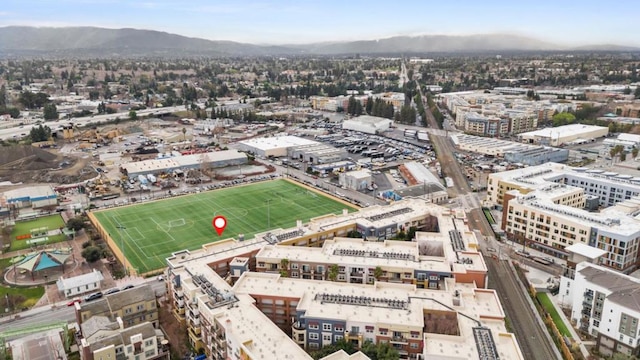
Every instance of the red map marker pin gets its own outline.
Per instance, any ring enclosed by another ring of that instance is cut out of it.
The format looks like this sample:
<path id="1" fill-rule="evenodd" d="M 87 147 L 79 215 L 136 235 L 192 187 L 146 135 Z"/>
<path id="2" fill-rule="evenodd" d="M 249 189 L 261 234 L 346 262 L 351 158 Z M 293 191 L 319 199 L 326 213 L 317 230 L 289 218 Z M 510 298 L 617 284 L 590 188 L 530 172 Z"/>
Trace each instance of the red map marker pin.
<path id="1" fill-rule="evenodd" d="M 227 224 L 227 220 L 224 216 L 218 215 L 220 216 L 215 216 L 213 219 L 212 224 L 218 235 L 221 236 L 225 229 Z"/>

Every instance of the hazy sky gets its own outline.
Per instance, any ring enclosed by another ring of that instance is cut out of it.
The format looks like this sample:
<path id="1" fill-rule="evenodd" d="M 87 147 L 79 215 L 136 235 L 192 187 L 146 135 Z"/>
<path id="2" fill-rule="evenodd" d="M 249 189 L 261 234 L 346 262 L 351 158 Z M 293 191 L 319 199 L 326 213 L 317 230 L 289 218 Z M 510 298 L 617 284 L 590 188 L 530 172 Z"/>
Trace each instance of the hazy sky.
<path id="1" fill-rule="evenodd" d="M 357 0 L 83 0 L 1 0 L 0 13 L 0 25 L 65 26 L 93 26 L 115 28 L 129 27 L 165 31 L 178 34 L 215 40 L 227 40 L 263 44 L 279 44 L 345 40 L 373 39 L 401 35 L 438 34 L 458 35 L 463 34 L 504 33 L 524 35 L 564 45 L 613 44 L 640 46 L 640 29 L 636 26 L 640 5 L 638 0 L 621 0 L 614 2 L 587 0 L 513 0 L 509 1 L 489 0 L 407 0 L 403 1 Z"/>

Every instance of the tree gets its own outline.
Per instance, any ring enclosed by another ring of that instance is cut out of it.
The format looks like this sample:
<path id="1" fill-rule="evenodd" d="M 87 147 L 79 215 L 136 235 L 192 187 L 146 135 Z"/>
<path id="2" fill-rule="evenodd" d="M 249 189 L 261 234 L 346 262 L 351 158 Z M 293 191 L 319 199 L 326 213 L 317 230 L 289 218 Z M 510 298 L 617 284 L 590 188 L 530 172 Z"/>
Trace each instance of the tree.
<path id="1" fill-rule="evenodd" d="M 92 245 L 87 247 L 83 250 L 81 254 L 82 256 L 87 262 L 92 263 L 100 259 L 102 254 L 102 252 L 100 248 Z"/>
<path id="2" fill-rule="evenodd" d="M 336 281 L 339 273 L 339 268 L 337 264 L 333 264 L 329 267 L 328 276 L 329 280 L 334 281 Z"/>
<path id="3" fill-rule="evenodd" d="M 129 116 L 130 120 L 137 120 L 137 112 L 134 110 L 130 110 L 129 112 Z"/>
<path id="4" fill-rule="evenodd" d="M 388 343 L 384 343 L 380 342 L 376 344 L 367 339 L 360 350 L 372 360 L 398 360 L 400 356 L 398 351 L 394 347 Z"/>
<path id="5" fill-rule="evenodd" d="M 75 231 L 79 231 L 85 227 L 85 222 L 83 218 L 79 217 L 74 217 L 76 218 L 72 218 L 67 221 L 66 226 L 67 228 Z"/>
<path id="6" fill-rule="evenodd" d="M 352 230 L 348 232 L 347 231 L 346 237 L 349 238 L 363 238 L 362 233 L 361 233 L 356 230 Z"/>
<path id="7" fill-rule="evenodd" d="M 383 276 L 384 272 L 380 266 L 376 266 L 376 267 L 373 272 L 373 275 L 376 280 L 378 280 Z"/>
<path id="8" fill-rule="evenodd" d="M 44 107 L 44 119 L 47 120 L 56 120 L 59 118 L 59 114 L 58 114 L 56 105 L 54 104 L 46 104 Z"/>
<path id="9" fill-rule="evenodd" d="M 640 86 L 636 87 L 636 88 L 633 96 L 637 99 L 640 99 Z"/>
<path id="10" fill-rule="evenodd" d="M 187 132 L 186 128 L 183 127 L 181 131 L 182 131 L 183 135 L 183 141 L 186 141 L 186 132 Z"/>
<path id="11" fill-rule="evenodd" d="M 556 127 L 571 124 L 575 122 L 576 118 L 574 114 L 566 112 L 564 112 L 553 115 L 552 120 L 553 126 Z"/>
<path id="12" fill-rule="evenodd" d="M 286 258 L 282 258 L 280 264 L 280 275 L 283 277 L 288 277 L 289 273 L 289 260 Z"/>
<path id="13" fill-rule="evenodd" d="M 636 148 L 632 149 L 631 153 L 634 159 L 637 158 L 638 154 L 640 150 Z"/>
<path id="14" fill-rule="evenodd" d="M 33 127 L 30 132 L 29 137 L 30 137 L 32 142 L 48 141 L 51 136 L 51 129 L 47 126 L 40 125 L 37 127 Z"/>
<path id="15" fill-rule="evenodd" d="M 350 355 L 357 351 L 354 345 L 349 341 L 343 338 L 337 341 L 333 344 L 323 346 L 322 349 L 315 351 L 310 354 L 314 360 L 321 359 L 338 351 L 343 350 Z"/>

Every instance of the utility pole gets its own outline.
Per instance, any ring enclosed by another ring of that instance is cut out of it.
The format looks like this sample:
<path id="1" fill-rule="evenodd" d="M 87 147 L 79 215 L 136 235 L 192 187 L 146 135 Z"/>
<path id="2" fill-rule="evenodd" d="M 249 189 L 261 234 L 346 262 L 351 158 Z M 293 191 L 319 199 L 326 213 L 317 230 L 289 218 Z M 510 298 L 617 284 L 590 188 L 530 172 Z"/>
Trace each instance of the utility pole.
<path id="1" fill-rule="evenodd" d="M 270 228 L 270 203 L 272 200 L 273 199 L 268 199 L 266 200 L 267 206 L 267 226 L 269 230 Z"/>

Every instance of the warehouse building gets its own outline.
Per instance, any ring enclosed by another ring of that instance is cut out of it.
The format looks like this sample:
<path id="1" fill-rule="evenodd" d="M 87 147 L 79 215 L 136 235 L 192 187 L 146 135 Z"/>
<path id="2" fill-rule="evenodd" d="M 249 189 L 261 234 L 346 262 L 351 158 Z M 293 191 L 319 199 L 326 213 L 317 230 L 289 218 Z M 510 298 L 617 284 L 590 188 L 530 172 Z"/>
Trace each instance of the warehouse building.
<path id="1" fill-rule="evenodd" d="M 289 158 L 310 164 L 327 164 L 341 161 L 342 160 L 347 157 L 347 152 L 343 149 L 320 143 L 314 143 L 316 144 L 302 145 L 292 147 L 287 150 L 287 154 Z"/>
<path id="2" fill-rule="evenodd" d="M 549 162 L 561 163 L 568 161 L 569 150 L 537 145 L 525 144 L 506 140 L 494 139 L 463 134 L 455 134 L 450 136 L 454 143 L 460 150 L 472 152 L 490 156 L 502 158 L 511 163 L 518 163 L 529 166 L 534 166 Z"/>
<path id="3" fill-rule="evenodd" d="M 247 155 L 234 149 L 229 150 L 179 156 L 168 158 L 147 160 L 143 161 L 129 163 L 121 165 L 121 172 L 130 178 L 134 178 L 139 175 L 143 175 L 164 173 L 169 173 L 175 170 L 181 170 L 196 169 L 204 167 L 218 168 L 237 165 L 246 164 L 248 161 Z"/>
<path id="4" fill-rule="evenodd" d="M 342 128 L 346 130 L 352 130 L 361 132 L 369 134 L 379 134 L 389 130 L 393 124 L 392 120 L 385 118 L 366 115 L 361 115 L 363 116 L 355 117 L 343 121 Z"/>
<path id="5" fill-rule="evenodd" d="M 57 206 L 58 202 L 57 194 L 51 186 L 45 185 L 41 186 L 32 186 L 5 191 L 0 197 L 0 209 L 5 209 L 10 207 L 19 208 L 29 208 L 36 209 Z"/>
<path id="6" fill-rule="evenodd" d="M 295 147 L 313 145 L 317 145 L 321 143 L 315 141 L 295 136 L 285 135 L 287 136 L 280 136 L 256 138 L 239 142 L 238 145 L 241 150 L 252 153 L 261 158 L 276 157 L 284 157 L 288 155 L 288 150 Z"/>
<path id="7" fill-rule="evenodd" d="M 609 131 L 608 127 L 596 126 L 580 124 L 572 124 L 563 126 L 551 128 L 547 128 L 529 132 L 518 134 L 520 141 L 527 143 L 552 146 L 559 146 L 572 143 L 574 144 L 590 142 L 594 141 L 599 138 L 606 137 Z"/>

